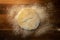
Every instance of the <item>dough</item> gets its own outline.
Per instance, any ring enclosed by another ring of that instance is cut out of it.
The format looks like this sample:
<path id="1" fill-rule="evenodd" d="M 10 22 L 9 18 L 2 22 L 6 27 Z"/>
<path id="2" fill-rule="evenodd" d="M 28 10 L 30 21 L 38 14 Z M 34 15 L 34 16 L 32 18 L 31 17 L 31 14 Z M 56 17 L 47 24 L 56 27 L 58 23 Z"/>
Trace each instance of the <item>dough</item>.
<path id="1" fill-rule="evenodd" d="M 20 10 L 17 16 L 17 21 L 21 28 L 25 29 L 26 30 L 33 30 L 37 28 L 40 22 L 39 16 L 38 15 L 36 11 L 37 10 L 35 10 L 31 8 L 22 8 L 24 9 Z"/>

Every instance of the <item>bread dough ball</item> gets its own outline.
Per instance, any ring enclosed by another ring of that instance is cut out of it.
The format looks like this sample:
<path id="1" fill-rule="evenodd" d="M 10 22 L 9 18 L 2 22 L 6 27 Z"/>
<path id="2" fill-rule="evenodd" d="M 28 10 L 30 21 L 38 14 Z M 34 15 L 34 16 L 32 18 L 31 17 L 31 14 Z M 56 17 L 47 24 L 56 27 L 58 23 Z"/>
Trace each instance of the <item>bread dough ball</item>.
<path id="1" fill-rule="evenodd" d="M 37 28 L 40 22 L 39 16 L 37 14 L 36 10 L 35 10 L 31 8 L 23 8 L 23 9 L 19 11 L 17 19 L 18 25 L 20 25 L 20 27 L 26 30 L 33 30 Z"/>

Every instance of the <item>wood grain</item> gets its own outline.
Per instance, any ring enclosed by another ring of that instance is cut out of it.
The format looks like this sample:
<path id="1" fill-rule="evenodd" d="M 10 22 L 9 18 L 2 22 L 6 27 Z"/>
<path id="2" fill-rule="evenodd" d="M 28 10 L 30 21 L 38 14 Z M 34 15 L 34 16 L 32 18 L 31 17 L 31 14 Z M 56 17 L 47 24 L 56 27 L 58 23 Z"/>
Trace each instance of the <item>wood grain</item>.
<path id="1" fill-rule="evenodd" d="M 29 4 L 38 3 L 42 3 L 44 1 L 40 0 L 0 0 L 0 4 Z"/>

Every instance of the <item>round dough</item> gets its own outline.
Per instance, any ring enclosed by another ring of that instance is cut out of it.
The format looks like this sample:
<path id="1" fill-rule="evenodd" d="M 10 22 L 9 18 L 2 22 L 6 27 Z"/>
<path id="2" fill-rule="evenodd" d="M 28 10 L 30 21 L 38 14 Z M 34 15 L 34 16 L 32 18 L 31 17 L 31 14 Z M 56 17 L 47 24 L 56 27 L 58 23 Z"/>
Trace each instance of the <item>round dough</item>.
<path id="1" fill-rule="evenodd" d="M 18 14 L 17 21 L 21 28 L 25 29 L 26 30 L 33 30 L 37 28 L 40 22 L 39 16 L 37 14 L 36 10 L 35 10 L 31 8 L 23 8 L 25 9 L 21 10 L 20 11 Z"/>

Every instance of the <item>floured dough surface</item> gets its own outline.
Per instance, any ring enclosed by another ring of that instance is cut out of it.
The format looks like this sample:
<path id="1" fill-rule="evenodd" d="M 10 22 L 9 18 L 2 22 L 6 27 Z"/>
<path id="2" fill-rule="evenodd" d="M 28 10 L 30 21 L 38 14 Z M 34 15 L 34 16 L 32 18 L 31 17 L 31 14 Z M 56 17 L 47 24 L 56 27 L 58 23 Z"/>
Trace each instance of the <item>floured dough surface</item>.
<path id="1" fill-rule="evenodd" d="M 35 10 L 31 8 L 25 8 L 21 10 L 20 10 L 17 16 L 17 21 L 21 28 L 25 29 L 26 30 L 33 30 L 37 28 L 40 22 L 40 20 L 38 15 L 36 11 L 37 10 Z"/>

